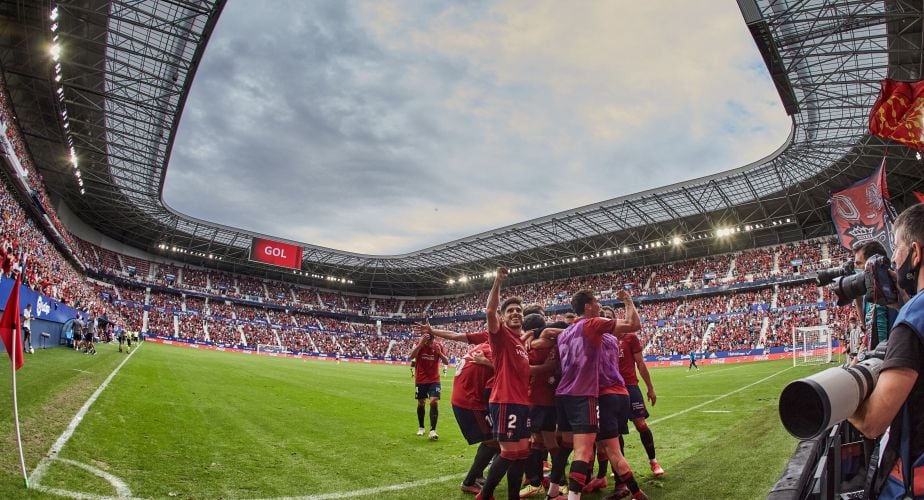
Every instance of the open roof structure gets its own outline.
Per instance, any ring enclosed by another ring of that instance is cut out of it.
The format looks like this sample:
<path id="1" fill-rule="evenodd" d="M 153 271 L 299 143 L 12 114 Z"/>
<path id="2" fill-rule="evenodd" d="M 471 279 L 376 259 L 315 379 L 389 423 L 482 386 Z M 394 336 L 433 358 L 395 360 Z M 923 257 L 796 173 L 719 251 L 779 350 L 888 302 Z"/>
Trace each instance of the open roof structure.
<path id="1" fill-rule="evenodd" d="M 301 271 L 286 271 L 248 261 L 248 252 L 253 236 L 270 237 L 201 220 L 171 210 L 163 201 L 163 184 L 175 135 L 197 67 L 224 5 L 223 0 L 61 1 L 0 0 L 0 62 L 21 127 L 51 196 L 98 232 L 130 246 L 191 264 L 360 293 L 402 296 L 448 295 L 490 284 L 484 276 L 498 266 L 512 267 L 514 284 L 609 271 L 831 234 L 828 194 L 868 175 L 887 157 L 890 193 L 899 206 L 924 184 L 924 165 L 910 149 L 869 136 L 866 123 L 882 79 L 921 80 L 924 34 L 921 2 L 841 0 L 738 0 L 743 20 L 749 28 L 793 124 L 788 140 L 770 156 L 730 171 L 601 202 L 496 229 L 402 255 L 363 255 L 296 241 L 304 250 Z M 56 38 L 69 49 L 57 62 L 48 53 Z M 84 185 L 74 176 L 78 167 Z"/>

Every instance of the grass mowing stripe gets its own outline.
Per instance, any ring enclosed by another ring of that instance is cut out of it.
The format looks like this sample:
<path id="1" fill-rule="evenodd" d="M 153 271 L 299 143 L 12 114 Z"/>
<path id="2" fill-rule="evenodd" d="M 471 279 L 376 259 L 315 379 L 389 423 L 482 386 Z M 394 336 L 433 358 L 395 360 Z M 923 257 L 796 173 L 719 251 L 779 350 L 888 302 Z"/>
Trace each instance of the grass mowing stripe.
<path id="1" fill-rule="evenodd" d="M 48 453 L 42 459 L 30 475 L 28 481 L 34 485 L 37 485 L 49 466 L 53 458 L 56 458 L 58 454 L 73 434 L 77 427 L 89 410 L 92 405 L 114 377 L 134 354 L 141 348 L 140 344 L 132 351 L 125 358 L 111 373 L 91 396 L 70 422 L 68 426 L 62 434 L 52 446 Z"/>
<path id="2" fill-rule="evenodd" d="M 656 424 L 687 413 L 735 394 L 754 386 L 764 382 L 793 368 L 794 367 L 788 367 L 750 384 L 744 386 L 712 399 L 666 416 L 650 421 L 649 424 Z"/>

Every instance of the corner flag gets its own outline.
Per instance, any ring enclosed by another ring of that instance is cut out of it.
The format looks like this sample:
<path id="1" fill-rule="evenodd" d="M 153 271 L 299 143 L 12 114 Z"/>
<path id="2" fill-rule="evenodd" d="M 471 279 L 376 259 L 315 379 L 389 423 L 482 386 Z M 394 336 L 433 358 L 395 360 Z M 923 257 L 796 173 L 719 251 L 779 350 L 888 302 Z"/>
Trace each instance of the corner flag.
<path id="1" fill-rule="evenodd" d="M 0 337 L 15 369 L 18 370 L 23 364 L 23 345 L 21 335 L 21 319 L 20 302 L 19 298 L 20 292 L 21 278 L 23 270 L 18 274 L 0 320 Z"/>
<path id="2" fill-rule="evenodd" d="M 25 487 L 29 488 L 23 453 L 19 419 L 16 380 L 16 372 L 23 364 L 23 344 L 21 330 L 20 289 L 22 276 L 25 271 L 25 257 L 7 301 L 0 322 L 0 335 L 11 361 L 13 412 L 20 464 Z"/>

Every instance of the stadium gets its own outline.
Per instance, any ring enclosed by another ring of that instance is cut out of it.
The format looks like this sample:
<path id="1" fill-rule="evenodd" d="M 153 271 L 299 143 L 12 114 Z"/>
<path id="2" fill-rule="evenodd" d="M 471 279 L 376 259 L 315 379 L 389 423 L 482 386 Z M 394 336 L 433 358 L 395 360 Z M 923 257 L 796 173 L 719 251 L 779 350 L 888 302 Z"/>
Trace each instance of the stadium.
<path id="1" fill-rule="evenodd" d="M 922 5 L 908 1 L 738 1 L 738 8 L 792 125 L 787 140 L 769 156 L 734 169 L 535 218 L 399 255 L 366 255 L 210 222 L 172 210 L 163 200 L 164 182 L 180 121 L 206 48 L 226 6 L 224 0 L 62 1 L 2 0 L 0 4 L 0 99 L 3 271 L 0 294 L 7 297 L 22 282 L 21 302 L 35 304 L 32 345 L 17 376 L 24 459 L 21 465 L 12 408 L 0 410 L 1 495 L 8 498 L 470 498 L 458 488 L 474 452 L 458 432 L 444 397 L 439 441 L 416 440 L 407 357 L 419 340 L 410 327 L 421 322 L 465 334 L 484 330 L 486 302 L 497 268 L 511 270 L 502 292 L 542 306 L 551 321 L 564 318 L 575 290 L 592 288 L 603 304 L 616 304 L 619 290 L 630 291 L 641 315 L 640 337 L 659 397 L 650 419 L 666 476 L 652 476 L 637 436 L 626 436 L 626 456 L 649 498 L 764 498 L 773 489 L 799 443 L 785 432 L 776 414 L 777 398 L 786 383 L 828 366 L 793 366 L 794 331 L 821 326 L 836 340 L 859 320 L 853 307 L 837 307 L 833 293 L 816 282 L 817 271 L 839 267 L 853 256 L 839 244 L 832 218 L 831 195 L 871 176 L 884 163 L 891 202 L 899 212 L 916 202 L 915 193 L 924 191 L 924 163 L 914 149 L 869 133 L 870 114 L 884 79 L 915 81 L 924 78 Z M 79 355 L 69 348 L 76 317 L 102 319 L 96 356 Z M 140 333 L 141 343 L 128 353 L 111 341 L 116 329 Z M 446 341 L 449 358 L 462 358 L 469 346 Z M 704 370 L 690 375 L 686 357 L 696 356 Z M 451 373 L 441 383 L 448 394 L 453 383 Z"/>

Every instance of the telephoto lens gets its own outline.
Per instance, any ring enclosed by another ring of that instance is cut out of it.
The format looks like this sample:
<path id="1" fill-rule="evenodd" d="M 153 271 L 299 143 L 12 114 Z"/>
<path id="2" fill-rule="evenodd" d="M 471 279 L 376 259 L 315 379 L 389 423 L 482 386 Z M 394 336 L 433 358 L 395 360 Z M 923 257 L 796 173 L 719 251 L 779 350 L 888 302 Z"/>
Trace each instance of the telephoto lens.
<path id="1" fill-rule="evenodd" d="M 779 410 L 781 421 L 788 432 L 798 439 L 813 439 L 818 437 L 837 423 L 848 418 L 871 393 L 878 379 L 883 359 L 872 358 L 863 361 L 852 367 L 841 366 L 828 369 L 811 376 L 791 382 L 782 392 L 779 401 Z"/>

